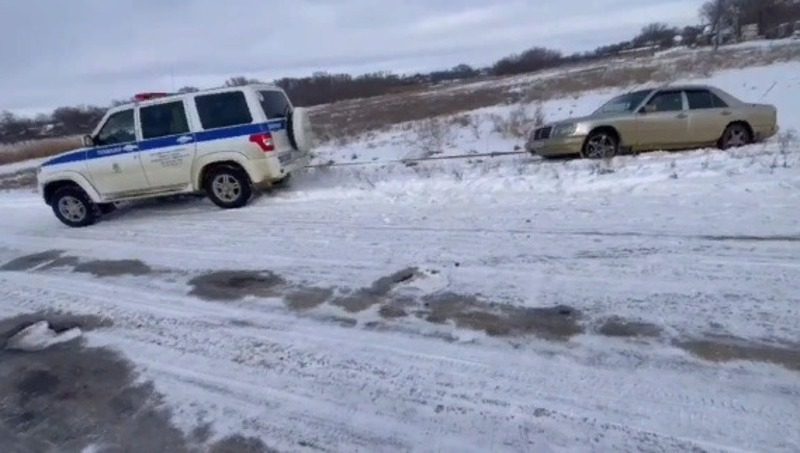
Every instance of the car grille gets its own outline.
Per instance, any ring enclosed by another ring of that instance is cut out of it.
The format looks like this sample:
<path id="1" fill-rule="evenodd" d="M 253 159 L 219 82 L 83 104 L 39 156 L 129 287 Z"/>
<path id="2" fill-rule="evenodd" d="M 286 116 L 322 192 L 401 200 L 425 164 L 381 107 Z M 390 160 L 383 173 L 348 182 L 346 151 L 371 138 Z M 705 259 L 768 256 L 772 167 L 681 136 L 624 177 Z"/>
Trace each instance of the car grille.
<path id="1" fill-rule="evenodd" d="M 546 140 L 550 138 L 552 131 L 552 127 L 545 127 L 537 129 L 536 128 L 534 135 L 534 140 Z"/>

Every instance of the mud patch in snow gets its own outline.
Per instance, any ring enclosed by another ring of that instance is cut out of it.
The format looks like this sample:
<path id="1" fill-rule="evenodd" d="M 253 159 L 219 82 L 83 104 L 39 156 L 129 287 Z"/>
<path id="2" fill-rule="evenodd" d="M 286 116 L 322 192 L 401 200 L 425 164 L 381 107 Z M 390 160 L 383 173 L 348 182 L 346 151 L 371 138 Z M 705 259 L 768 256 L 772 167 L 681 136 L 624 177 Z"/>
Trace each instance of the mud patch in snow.
<path id="1" fill-rule="evenodd" d="M 331 303 L 351 313 L 358 313 L 385 301 L 386 296 L 398 285 L 408 282 L 416 277 L 419 272 L 417 268 L 406 268 L 388 276 L 382 277 L 372 283 L 370 287 L 360 289 L 351 294 L 336 299 Z"/>
<path id="2" fill-rule="evenodd" d="M 431 323 L 444 324 L 450 321 L 459 327 L 482 331 L 491 336 L 533 335 L 550 340 L 565 341 L 585 331 L 578 322 L 582 315 L 576 310 L 567 306 L 545 307 L 517 307 L 483 302 L 474 296 L 451 293 L 440 293 L 423 297 L 424 309 L 416 313 Z"/>
<path id="3" fill-rule="evenodd" d="M 747 361 L 769 363 L 775 364 L 791 370 L 800 371 L 800 344 L 782 345 L 755 342 L 739 338 L 727 336 L 710 336 L 705 338 L 682 341 L 676 341 L 675 345 L 704 360 L 716 362 Z"/>
<path id="4" fill-rule="evenodd" d="M 129 275 L 134 276 L 140 276 L 149 274 L 153 271 L 151 267 L 139 260 L 98 260 L 80 263 L 74 266 L 73 271 L 80 273 L 88 273 L 98 277 L 113 277 Z"/>
<path id="5" fill-rule="evenodd" d="M 663 329 L 656 325 L 649 323 L 629 320 L 619 317 L 611 317 L 603 322 L 598 329 L 598 333 L 605 336 L 612 337 L 626 337 L 630 338 L 641 337 L 648 337 L 652 338 L 660 336 Z"/>
<path id="6" fill-rule="evenodd" d="M 31 353 L 0 350 L 0 429 L 0 451 L 82 451 L 89 447 L 104 451 L 163 451 L 182 452 L 207 450 L 220 452 L 235 451 L 261 452 L 270 451 L 261 441 L 237 436 L 224 439 L 211 445 L 204 439 L 185 435 L 171 423 L 171 413 L 164 407 L 162 398 L 149 383 L 137 383 L 133 366 L 115 352 L 104 348 L 87 348 L 79 340 L 55 345 L 48 349 Z M 99 318 L 55 313 L 38 313 L 0 320 L 0 339 L 7 339 L 33 321 L 47 320 L 51 325 L 66 328 L 78 327 L 87 330 L 111 324 Z"/>
<path id="7" fill-rule="evenodd" d="M 326 288 L 318 288 L 312 287 L 310 288 L 301 288 L 290 292 L 286 295 L 285 300 L 286 304 L 290 309 L 298 311 L 310 310 L 319 306 L 331 298 L 334 290 Z"/>
<path id="8" fill-rule="evenodd" d="M 198 276 L 188 281 L 193 288 L 189 293 L 206 300 L 230 301 L 239 300 L 249 296 L 270 298 L 280 296 L 285 288 L 285 279 L 269 271 L 219 271 Z"/>
<path id="9" fill-rule="evenodd" d="M 33 269 L 43 264 L 48 263 L 56 259 L 60 258 L 64 251 L 60 250 L 49 250 L 43 252 L 24 256 L 14 259 L 0 266 L 0 270 L 5 271 L 24 271 Z"/>

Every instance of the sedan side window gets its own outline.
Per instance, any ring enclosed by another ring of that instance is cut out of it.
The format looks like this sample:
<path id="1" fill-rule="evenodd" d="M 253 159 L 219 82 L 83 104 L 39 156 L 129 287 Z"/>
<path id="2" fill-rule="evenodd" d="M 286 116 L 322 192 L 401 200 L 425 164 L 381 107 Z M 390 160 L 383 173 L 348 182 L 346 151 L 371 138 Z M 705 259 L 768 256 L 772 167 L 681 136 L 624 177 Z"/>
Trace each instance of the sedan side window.
<path id="1" fill-rule="evenodd" d="M 95 144 L 99 146 L 128 143 L 136 141 L 134 115 L 133 109 L 129 109 L 112 114 L 107 120 L 95 138 Z"/>
<path id="2" fill-rule="evenodd" d="M 682 92 L 678 91 L 671 91 L 669 92 L 662 92 L 655 95 L 648 103 L 645 110 L 652 113 L 661 112 L 668 112 L 683 111 L 683 99 Z"/>
<path id="3" fill-rule="evenodd" d="M 687 90 L 686 92 L 690 109 L 695 110 L 722 108 L 726 108 L 727 104 L 715 94 L 707 90 Z"/>

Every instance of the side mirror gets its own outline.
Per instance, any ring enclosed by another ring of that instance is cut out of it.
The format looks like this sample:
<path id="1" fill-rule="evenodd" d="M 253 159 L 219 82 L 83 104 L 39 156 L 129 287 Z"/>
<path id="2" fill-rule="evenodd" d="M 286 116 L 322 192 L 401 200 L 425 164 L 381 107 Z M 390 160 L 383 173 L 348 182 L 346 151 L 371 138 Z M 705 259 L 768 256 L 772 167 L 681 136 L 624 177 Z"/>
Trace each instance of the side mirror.
<path id="1" fill-rule="evenodd" d="M 95 146 L 95 142 L 94 138 L 90 135 L 84 135 L 82 138 L 82 143 L 84 147 L 93 147 Z"/>

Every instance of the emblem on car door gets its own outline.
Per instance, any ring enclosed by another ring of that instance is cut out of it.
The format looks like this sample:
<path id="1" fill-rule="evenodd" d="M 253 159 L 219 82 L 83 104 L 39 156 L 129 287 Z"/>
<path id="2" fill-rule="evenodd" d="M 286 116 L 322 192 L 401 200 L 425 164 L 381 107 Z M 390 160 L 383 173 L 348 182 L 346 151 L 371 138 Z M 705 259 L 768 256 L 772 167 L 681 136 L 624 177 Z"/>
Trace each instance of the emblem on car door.
<path id="1" fill-rule="evenodd" d="M 121 168 L 118 163 L 114 163 L 113 165 L 112 163 L 112 171 L 115 173 L 122 173 Z"/>

